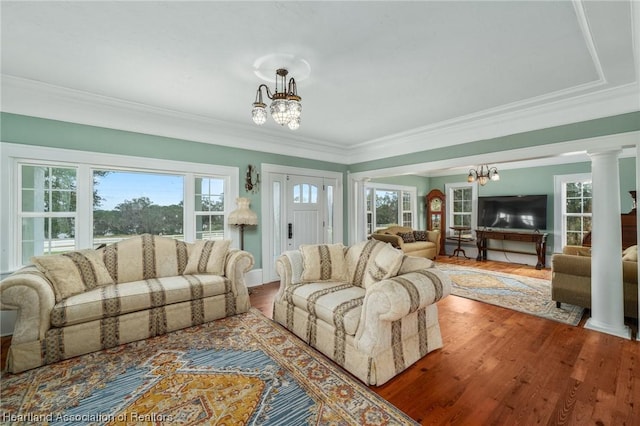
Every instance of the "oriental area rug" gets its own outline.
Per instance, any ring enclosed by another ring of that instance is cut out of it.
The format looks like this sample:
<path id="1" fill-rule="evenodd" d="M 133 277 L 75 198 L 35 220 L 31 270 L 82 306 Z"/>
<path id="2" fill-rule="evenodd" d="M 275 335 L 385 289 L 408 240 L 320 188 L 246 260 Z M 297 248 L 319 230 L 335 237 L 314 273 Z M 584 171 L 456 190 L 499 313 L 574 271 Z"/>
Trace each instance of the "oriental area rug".
<path id="1" fill-rule="evenodd" d="M 527 277 L 518 275 L 495 272 L 457 265 L 447 264 L 438 264 L 438 268 L 447 274 L 452 280 L 452 294 L 458 296 L 491 304 L 575 326 L 580 322 L 584 312 L 584 308 L 563 303 L 561 308 L 557 308 L 555 303 L 551 298 L 551 284 L 549 280 Z"/>
<path id="2" fill-rule="evenodd" d="M 253 309 L 246 313 L 137 342 L 67 360 L 14 375 L 5 373 L 1 378 L 0 419 L 1 424 L 104 425 L 159 425 L 163 424 L 206 425 L 416 425 L 414 421 L 279 325 Z"/>

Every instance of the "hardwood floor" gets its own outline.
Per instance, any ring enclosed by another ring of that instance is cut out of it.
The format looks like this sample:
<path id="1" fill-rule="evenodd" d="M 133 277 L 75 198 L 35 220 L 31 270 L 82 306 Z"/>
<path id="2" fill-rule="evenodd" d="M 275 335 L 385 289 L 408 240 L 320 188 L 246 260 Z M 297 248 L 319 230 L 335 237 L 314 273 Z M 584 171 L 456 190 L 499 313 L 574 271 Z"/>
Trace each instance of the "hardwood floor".
<path id="1" fill-rule="evenodd" d="M 444 347 L 429 354 L 385 385 L 371 389 L 419 422 L 426 425 L 529 425 L 536 424 L 559 425 L 640 425 L 640 343 L 584 329 L 583 323 L 575 327 L 455 296 L 449 296 L 438 303 Z M 438 261 L 458 264 L 541 278 L 551 279 L 550 269 L 538 270 L 531 266 L 488 261 L 484 262 L 441 256 Z M 278 282 L 252 288 L 251 303 L 266 315 L 271 316 L 271 302 L 278 288 Z"/>
<path id="2" fill-rule="evenodd" d="M 581 325 L 574 327 L 502 308 L 450 295 L 438 303 L 444 347 L 431 353 L 383 386 L 370 388 L 419 422 L 426 425 L 529 425 L 536 424 L 559 425 L 640 425 L 640 343 L 584 329 Z M 488 261 L 484 262 L 441 256 L 437 262 L 447 262 L 542 278 L 550 278 L 550 269 L 538 271 L 531 266 Z M 272 317 L 272 302 L 279 285 L 275 282 L 251 288 L 251 303 L 268 317 Z M 2 341 L 2 366 L 10 339 L 5 337 Z"/>

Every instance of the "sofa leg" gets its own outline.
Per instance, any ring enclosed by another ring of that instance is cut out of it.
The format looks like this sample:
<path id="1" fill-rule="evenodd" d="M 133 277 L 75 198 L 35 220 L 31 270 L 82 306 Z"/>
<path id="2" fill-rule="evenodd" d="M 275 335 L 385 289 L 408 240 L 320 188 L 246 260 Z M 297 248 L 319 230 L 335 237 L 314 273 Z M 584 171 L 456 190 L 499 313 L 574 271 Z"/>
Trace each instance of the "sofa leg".
<path id="1" fill-rule="evenodd" d="M 559 308 L 557 309 L 561 308 L 561 302 L 557 301 L 556 302 L 556 308 Z"/>

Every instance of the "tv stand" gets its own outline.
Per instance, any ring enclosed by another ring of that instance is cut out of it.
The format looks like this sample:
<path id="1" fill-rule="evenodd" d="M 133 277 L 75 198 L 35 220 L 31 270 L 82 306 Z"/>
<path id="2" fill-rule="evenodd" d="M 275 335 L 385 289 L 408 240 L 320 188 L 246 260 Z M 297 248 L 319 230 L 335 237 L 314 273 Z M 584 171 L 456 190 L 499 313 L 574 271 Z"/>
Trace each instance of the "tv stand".
<path id="1" fill-rule="evenodd" d="M 537 260 L 536 269 L 541 269 L 546 267 L 546 247 L 547 233 L 533 232 L 502 231 L 486 229 L 476 229 L 478 254 L 476 261 L 487 260 L 487 250 L 515 253 L 537 255 Z M 498 248 L 492 248 L 487 246 L 487 240 L 498 240 L 509 241 L 530 242 L 535 244 L 535 253 L 531 252 Z"/>

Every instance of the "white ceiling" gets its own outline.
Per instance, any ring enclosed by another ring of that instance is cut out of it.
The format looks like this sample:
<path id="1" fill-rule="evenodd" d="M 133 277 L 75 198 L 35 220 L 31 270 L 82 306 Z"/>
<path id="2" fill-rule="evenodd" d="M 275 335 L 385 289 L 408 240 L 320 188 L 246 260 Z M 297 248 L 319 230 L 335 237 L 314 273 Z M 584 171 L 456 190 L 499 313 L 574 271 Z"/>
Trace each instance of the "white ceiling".
<path id="1" fill-rule="evenodd" d="M 546 1 L 278 2 L 208 1 L 130 2 L 1 2 L 2 46 L 2 111 L 123 129 L 344 163 L 353 163 L 640 110 L 638 42 L 640 4 L 629 1 Z M 260 128 L 251 123 L 250 111 L 260 79 L 254 74 L 255 62 L 268 54 L 284 54 L 295 59 L 277 66 L 294 67 L 299 59 L 309 63 L 309 77 L 296 79 L 303 106 L 301 128 L 294 132 L 269 121 Z"/>

